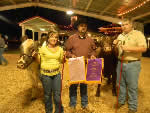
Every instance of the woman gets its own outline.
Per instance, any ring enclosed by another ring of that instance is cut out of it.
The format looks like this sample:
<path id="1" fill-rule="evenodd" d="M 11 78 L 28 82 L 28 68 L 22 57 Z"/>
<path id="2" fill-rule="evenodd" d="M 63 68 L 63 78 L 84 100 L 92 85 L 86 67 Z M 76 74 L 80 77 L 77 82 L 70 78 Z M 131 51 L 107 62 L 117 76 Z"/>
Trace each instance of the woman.
<path id="1" fill-rule="evenodd" d="M 56 31 L 48 33 L 48 37 L 46 41 L 46 46 L 42 46 L 39 50 L 39 57 L 38 57 L 40 61 L 40 67 L 41 79 L 44 91 L 45 103 L 45 107 L 46 113 L 52 113 L 53 111 L 53 105 L 52 101 L 54 100 L 55 106 L 55 113 L 63 113 L 63 108 L 61 104 L 61 80 L 60 67 L 63 60 L 63 49 L 57 45 L 58 41 L 58 32 L 54 32 Z M 52 92 L 53 93 L 53 97 L 52 94 Z M 52 97 L 54 98 L 53 100 Z"/>

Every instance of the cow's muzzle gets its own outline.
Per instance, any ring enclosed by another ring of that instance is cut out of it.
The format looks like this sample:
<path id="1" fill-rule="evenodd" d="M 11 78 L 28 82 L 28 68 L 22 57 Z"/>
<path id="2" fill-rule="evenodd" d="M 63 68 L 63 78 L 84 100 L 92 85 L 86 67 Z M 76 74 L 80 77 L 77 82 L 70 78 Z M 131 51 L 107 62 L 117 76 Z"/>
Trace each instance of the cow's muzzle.
<path id="1" fill-rule="evenodd" d="M 21 69 L 25 69 L 25 64 L 20 62 L 17 63 L 17 68 Z"/>

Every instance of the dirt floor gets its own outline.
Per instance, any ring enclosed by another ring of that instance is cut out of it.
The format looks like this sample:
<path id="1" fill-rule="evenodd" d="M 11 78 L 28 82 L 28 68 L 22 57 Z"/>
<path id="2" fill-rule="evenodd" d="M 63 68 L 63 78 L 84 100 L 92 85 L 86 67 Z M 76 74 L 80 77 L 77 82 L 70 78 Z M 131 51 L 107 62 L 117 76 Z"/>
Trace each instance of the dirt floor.
<path id="1" fill-rule="evenodd" d="M 21 70 L 16 68 L 16 64 L 18 57 L 19 59 L 19 54 L 9 53 L 8 53 L 4 55 L 7 60 L 8 58 L 9 64 L 6 66 L 0 66 L 0 113 L 45 113 L 44 108 L 43 98 L 42 89 L 40 85 L 39 88 L 39 97 L 38 99 L 34 101 L 30 101 L 31 87 L 31 82 L 27 74 L 26 70 Z M 85 110 L 81 109 L 80 104 L 80 97 L 78 92 L 78 98 L 76 110 L 75 109 L 74 113 L 116 113 L 116 110 L 114 109 L 114 105 L 116 102 L 116 97 L 112 96 L 111 91 L 111 85 L 106 85 L 105 79 L 104 81 L 103 79 L 101 97 L 95 97 L 96 89 L 97 84 L 90 84 L 88 87 L 88 91 L 89 101 L 88 110 Z M 142 60 L 142 70 L 140 75 L 139 84 L 139 97 L 138 95 L 139 103 L 138 112 L 136 113 L 150 113 L 150 84 L 149 86 L 150 78 L 150 58 L 143 57 Z M 65 66 L 63 83 L 62 98 L 62 102 L 64 107 L 65 113 L 73 113 L 69 107 L 69 99 L 68 90 L 69 86 L 68 81 L 68 74 L 67 67 Z M 117 111 L 117 113 L 126 113 L 128 112 L 128 108 L 127 104 Z"/>

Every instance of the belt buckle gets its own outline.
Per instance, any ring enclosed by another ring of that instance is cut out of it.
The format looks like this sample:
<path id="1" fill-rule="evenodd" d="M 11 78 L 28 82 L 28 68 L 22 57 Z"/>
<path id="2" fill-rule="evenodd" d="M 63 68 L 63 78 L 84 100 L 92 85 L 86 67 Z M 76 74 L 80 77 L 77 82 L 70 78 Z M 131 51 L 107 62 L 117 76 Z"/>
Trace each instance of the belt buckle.
<path id="1" fill-rule="evenodd" d="M 56 71 L 60 69 L 55 69 L 53 70 L 43 70 L 43 72 L 47 73 L 51 73 Z"/>

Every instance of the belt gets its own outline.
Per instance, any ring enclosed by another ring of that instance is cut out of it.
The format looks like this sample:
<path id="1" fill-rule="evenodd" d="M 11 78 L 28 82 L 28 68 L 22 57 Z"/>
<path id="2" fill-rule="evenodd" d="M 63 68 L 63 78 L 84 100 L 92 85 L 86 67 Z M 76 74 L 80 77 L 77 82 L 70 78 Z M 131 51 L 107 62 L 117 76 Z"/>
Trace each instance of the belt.
<path id="1" fill-rule="evenodd" d="M 45 73 L 50 73 L 55 72 L 59 70 L 59 68 L 51 70 L 40 69 Z"/>
<path id="2" fill-rule="evenodd" d="M 119 58 L 119 61 L 127 64 L 130 63 L 138 61 L 140 61 L 140 59 L 134 60 L 125 60 L 121 61 Z"/>

